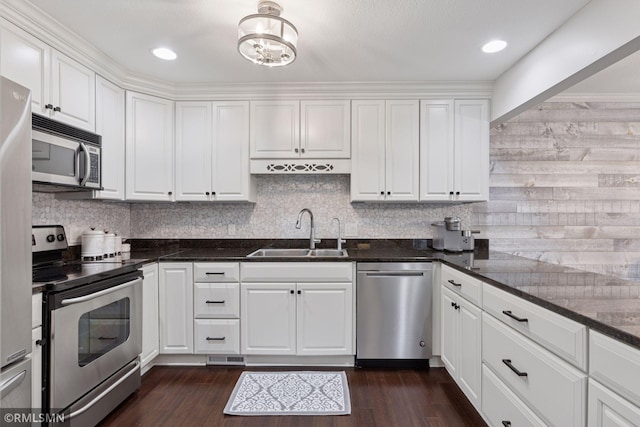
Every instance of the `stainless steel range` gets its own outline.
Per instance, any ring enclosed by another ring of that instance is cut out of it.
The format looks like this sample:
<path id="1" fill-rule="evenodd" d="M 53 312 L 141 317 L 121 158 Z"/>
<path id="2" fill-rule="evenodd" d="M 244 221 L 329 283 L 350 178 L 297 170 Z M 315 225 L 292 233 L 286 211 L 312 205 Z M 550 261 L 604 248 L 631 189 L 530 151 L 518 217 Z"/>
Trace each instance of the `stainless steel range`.
<path id="1" fill-rule="evenodd" d="M 107 261 L 85 262 L 64 262 L 61 257 L 68 248 L 63 226 L 33 226 L 33 274 L 35 283 L 46 282 L 44 324 L 47 350 L 45 352 L 43 374 L 45 385 L 43 399 L 47 411 L 54 413 L 66 413 L 72 425 L 85 426 L 95 425 L 140 386 L 141 318 L 142 274 L 137 268 L 137 262 L 111 258 Z"/>

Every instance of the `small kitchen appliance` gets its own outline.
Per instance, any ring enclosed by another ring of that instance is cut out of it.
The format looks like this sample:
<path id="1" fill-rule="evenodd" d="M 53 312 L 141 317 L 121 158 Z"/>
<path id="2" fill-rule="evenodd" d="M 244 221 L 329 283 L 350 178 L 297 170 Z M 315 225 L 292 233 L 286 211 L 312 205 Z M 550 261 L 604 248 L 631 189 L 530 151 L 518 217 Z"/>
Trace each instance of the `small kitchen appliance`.
<path id="1" fill-rule="evenodd" d="M 461 222 L 459 217 L 445 217 L 445 221 L 439 221 L 432 223 L 433 232 L 432 247 L 436 250 L 442 250 L 452 252 L 473 251 L 475 246 L 475 239 L 473 235 L 479 233 L 479 231 L 473 230 L 461 230 Z"/>

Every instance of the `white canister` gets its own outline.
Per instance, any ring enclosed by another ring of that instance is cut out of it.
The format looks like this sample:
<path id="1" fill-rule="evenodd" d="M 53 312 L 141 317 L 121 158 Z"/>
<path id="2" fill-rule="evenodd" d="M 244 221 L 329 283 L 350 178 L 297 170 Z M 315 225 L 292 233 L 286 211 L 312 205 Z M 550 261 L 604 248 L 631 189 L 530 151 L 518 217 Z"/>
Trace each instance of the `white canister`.
<path id="1" fill-rule="evenodd" d="M 114 257 L 116 254 L 116 247 L 115 237 L 116 237 L 114 233 L 111 233 L 107 230 L 105 230 L 104 245 L 104 249 L 105 257 Z"/>
<path id="2" fill-rule="evenodd" d="M 98 260 L 103 258 L 104 252 L 104 232 L 95 229 L 95 227 L 92 227 L 88 230 L 84 231 L 81 237 L 81 255 L 83 259 L 90 260 Z"/>
<path id="3" fill-rule="evenodd" d="M 129 243 L 123 243 L 122 246 L 122 254 L 129 253 L 130 253 L 131 248 Z"/>
<path id="4" fill-rule="evenodd" d="M 115 250 L 116 256 L 119 255 L 121 255 L 122 251 L 122 237 L 117 235 L 117 232 L 115 235 Z"/>

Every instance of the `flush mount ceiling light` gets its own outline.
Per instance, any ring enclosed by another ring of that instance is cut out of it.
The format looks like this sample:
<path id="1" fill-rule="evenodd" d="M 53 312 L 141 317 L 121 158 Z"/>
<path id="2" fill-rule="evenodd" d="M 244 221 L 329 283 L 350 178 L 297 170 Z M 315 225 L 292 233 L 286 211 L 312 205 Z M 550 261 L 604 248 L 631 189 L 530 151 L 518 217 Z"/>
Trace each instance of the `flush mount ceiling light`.
<path id="1" fill-rule="evenodd" d="M 507 45 L 508 44 L 504 41 L 500 40 L 494 40 L 487 43 L 482 47 L 482 51 L 486 53 L 493 53 L 498 52 L 504 49 Z"/>
<path id="2" fill-rule="evenodd" d="M 263 0 L 258 3 L 258 14 L 247 16 L 240 20 L 238 27 L 238 51 L 243 57 L 256 64 L 272 67 L 288 65 L 296 59 L 298 34 L 297 29 L 288 21 L 279 16 L 283 9 L 278 4 L 272 1 Z"/>
<path id="3" fill-rule="evenodd" d="M 162 47 L 160 48 L 156 48 L 151 51 L 153 55 L 161 59 L 166 60 L 174 60 L 177 58 L 177 54 L 171 50 L 167 48 Z"/>

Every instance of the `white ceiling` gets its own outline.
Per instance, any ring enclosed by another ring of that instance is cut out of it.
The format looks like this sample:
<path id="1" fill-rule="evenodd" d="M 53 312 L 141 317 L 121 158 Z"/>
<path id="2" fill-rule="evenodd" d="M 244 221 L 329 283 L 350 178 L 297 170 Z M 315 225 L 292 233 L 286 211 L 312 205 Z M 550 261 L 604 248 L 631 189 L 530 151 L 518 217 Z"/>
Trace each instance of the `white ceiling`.
<path id="1" fill-rule="evenodd" d="M 426 81 L 492 81 L 586 4 L 589 0 L 326 0 L 279 0 L 284 9 L 282 16 L 292 22 L 299 30 L 298 59 L 290 66 L 271 69 L 255 65 L 242 58 L 237 51 L 237 24 L 242 17 L 256 12 L 257 0 L 28 0 L 132 72 L 175 83 L 216 83 Z M 156 46 L 169 46 L 178 53 L 178 60 L 169 63 L 157 59 L 148 52 Z M 480 47 L 493 38 L 505 39 L 509 44 L 506 50 L 490 55 L 482 53 Z"/>

